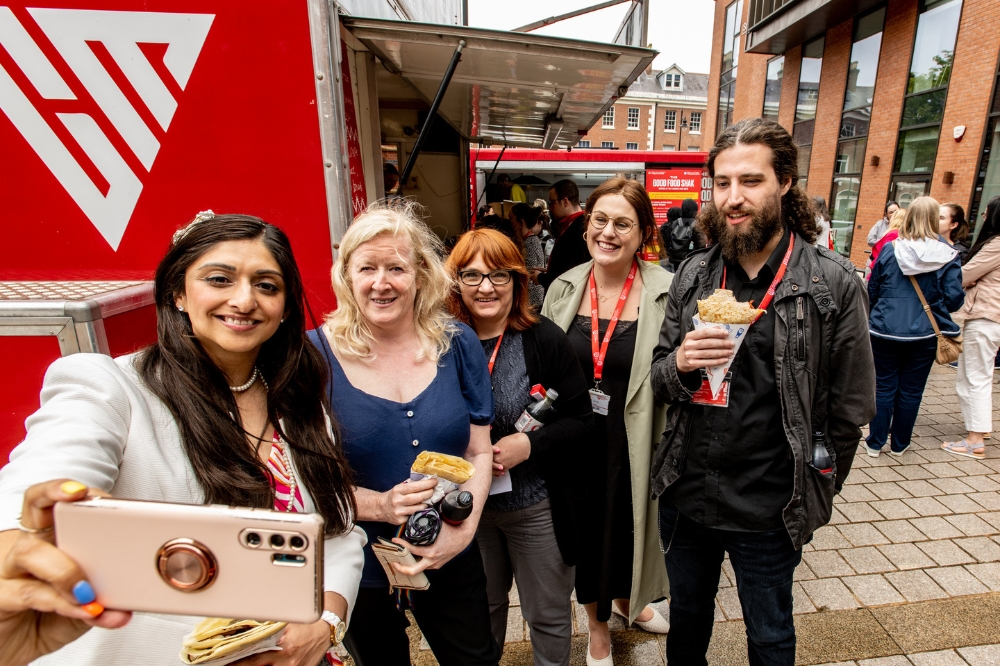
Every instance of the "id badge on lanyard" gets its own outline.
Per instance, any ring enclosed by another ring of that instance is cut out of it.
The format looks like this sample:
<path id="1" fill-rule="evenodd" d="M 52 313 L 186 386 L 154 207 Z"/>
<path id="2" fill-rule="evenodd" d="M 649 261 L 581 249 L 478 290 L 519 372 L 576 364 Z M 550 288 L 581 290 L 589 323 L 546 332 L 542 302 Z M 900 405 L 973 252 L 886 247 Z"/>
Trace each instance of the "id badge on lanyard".
<path id="1" fill-rule="evenodd" d="M 634 259 L 603 340 L 600 345 L 597 289 L 593 269 L 590 275 L 589 282 L 592 310 L 592 330 L 591 334 L 595 387 L 589 390 L 593 413 L 606 416 L 609 410 L 610 396 L 600 390 L 600 384 L 603 374 L 603 366 L 611 338 L 617 324 L 638 270 L 638 262 Z"/>

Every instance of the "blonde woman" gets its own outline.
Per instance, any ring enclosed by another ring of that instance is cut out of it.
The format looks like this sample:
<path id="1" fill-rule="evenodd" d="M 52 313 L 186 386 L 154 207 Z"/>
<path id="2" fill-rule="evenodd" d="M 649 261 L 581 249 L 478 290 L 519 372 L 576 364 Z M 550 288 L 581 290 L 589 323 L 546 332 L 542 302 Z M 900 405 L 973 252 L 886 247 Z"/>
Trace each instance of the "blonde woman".
<path id="1" fill-rule="evenodd" d="M 441 666 L 496 665 L 501 653 L 491 634 L 485 575 L 479 549 L 471 546 L 490 486 L 492 457 L 489 427 L 493 419 L 493 399 L 487 363 L 477 336 L 467 325 L 453 321 L 444 303 L 453 284 L 439 259 L 440 241 L 417 216 L 414 204 L 380 202 L 358 217 L 343 238 L 332 276 L 339 307 L 320 329 L 308 333 L 330 365 L 329 401 L 339 423 L 345 455 L 355 474 L 358 523 L 368 534 L 361 588 L 345 644 L 358 666 L 409 664 L 408 621 L 402 610 L 410 609 Z M 421 450 L 464 456 L 478 471 L 462 488 L 474 494 L 474 513 L 459 526 L 444 525 L 434 544 L 417 548 L 395 537 L 400 527 L 431 496 L 435 481 L 408 482 L 410 466 Z M 369 546 L 381 537 L 407 546 L 420 560 L 414 567 L 398 569 L 405 574 L 427 573 L 431 586 L 403 597 L 390 594 L 389 582 Z"/>
<path id="2" fill-rule="evenodd" d="M 940 206 L 931 197 L 919 197 L 908 208 L 897 240 L 884 246 L 873 266 L 868 288 L 870 307 L 869 326 L 877 380 L 876 398 L 877 412 L 869 427 L 867 454 L 877 458 L 891 434 L 891 453 L 899 457 L 908 449 L 925 384 L 936 355 L 936 335 L 909 276 L 915 277 L 942 334 L 952 338 L 961 332 L 949 314 L 963 305 L 962 270 L 956 250 L 945 242 L 938 233 Z"/>

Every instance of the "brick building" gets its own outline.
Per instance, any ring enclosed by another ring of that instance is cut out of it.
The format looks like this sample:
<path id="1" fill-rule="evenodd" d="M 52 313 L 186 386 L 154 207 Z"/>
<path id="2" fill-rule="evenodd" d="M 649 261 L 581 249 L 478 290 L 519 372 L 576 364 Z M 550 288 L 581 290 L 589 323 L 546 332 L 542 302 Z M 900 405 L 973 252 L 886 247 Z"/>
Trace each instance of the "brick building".
<path id="1" fill-rule="evenodd" d="M 927 194 L 942 202 L 958 202 L 976 222 L 990 197 L 1000 194 L 1000 88 L 998 81 L 1000 49 L 1000 0 L 717 0 L 704 134 L 712 139 L 727 125 L 744 117 L 767 116 L 781 123 L 792 133 L 800 148 L 800 185 L 829 202 L 838 249 L 861 267 L 866 259 L 868 230 L 882 217 L 885 202 L 892 198 L 905 206 L 916 197 Z"/>
<path id="2" fill-rule="evenodd" d="M 625 96 L 617 100 L 604 116 L 580 141 L 579 148 L 608 148 L 640 150 L 664 150 L 699 151 L 704 144 L 702 131 L 706 107 L 708 74 L 688 73 L 674 65 L 662 71 L 644 73 L 634 82 Z"/>

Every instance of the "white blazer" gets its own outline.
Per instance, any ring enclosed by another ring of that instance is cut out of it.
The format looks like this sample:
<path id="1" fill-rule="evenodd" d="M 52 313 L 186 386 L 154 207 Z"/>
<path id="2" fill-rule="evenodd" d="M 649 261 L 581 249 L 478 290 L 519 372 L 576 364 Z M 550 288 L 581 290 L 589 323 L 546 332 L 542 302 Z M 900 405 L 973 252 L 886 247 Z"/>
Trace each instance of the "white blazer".
<path id="1" fill-rule="evenodd" d="M 9 464 L 0 470 L 0 531 L 16 528 L 24 491 L 33 484 L 66 477 L 99 488 L 118 498 L 149 500 L 203 505 L 203 494 L 184 451 L 178 426 L 165 404 L 145 387 L 134 367 L 135 354 L 114 359 L 101 354 L 80 353 L 59 359 L 48 368 L 43 385 L 40 409 L 26 420 L 27 438 L 11 454 Z M 137 613 L 126 627 L 117 630 L 93 629 L 76 641 L 33 663 L 41 665 L 148 666 L 177 666 L 182 640 L 201 617 Z M 356 525 L 350 533 L 325 540 L 325 590 L 340 593 L 353 610 L 361 577 L 366 534 Z M 301 488 L 306 511 L 317 511 L 309 494 Z M 294 469 L 294 449 L 288 452 Z"/>

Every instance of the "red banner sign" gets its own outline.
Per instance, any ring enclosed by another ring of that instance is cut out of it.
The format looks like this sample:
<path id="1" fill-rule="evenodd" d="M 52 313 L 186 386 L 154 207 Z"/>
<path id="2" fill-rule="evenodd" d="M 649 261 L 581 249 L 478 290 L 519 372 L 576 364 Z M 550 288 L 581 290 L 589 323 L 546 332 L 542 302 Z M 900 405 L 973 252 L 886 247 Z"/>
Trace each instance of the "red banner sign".
<path id="1" fill-rule="evenodd" d="M 0 280 L 148 279 L 175 232 L 202 210 L 255 214 L 287 230 L 317 313 L 333 305 L 328 276 L 332 262 L 307 3 L 260 0 L 44 0 L 29 3 L 15 1 L 0 8 L 0 196 L 5 242 Z"/>
<path id="2" fill-rule="evenodd" d="M 685 199 L 691 199 L 700 203 L 703 173 L 701 169 L 681 168 L 671 168 L 667 169 L 646 169 L 646 189 L 651 200 L 657 224 L 661 225 L 666 221 L 669 208 L 676 206 L 680 207 Z"/>

